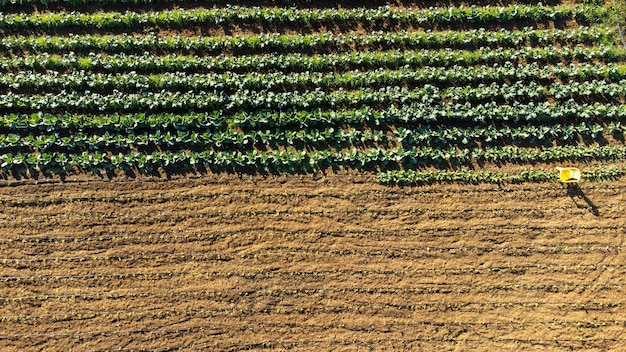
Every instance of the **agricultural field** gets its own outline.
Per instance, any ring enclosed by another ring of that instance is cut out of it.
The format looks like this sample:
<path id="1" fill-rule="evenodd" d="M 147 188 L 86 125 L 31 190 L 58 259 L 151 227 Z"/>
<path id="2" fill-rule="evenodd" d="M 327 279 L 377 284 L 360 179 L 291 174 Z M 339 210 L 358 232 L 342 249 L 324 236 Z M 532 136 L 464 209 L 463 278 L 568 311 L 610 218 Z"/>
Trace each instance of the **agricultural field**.
<path id="1" fill-rule="evenodd" d="M 626 342 L 626 259 L 622 250 L 626 235 L 626 50 L 620 41 L 615 3 L 599 1 L 497 2 L 245 0 L 0 0 L 0 351 L 90 351 L 389 350 L 484 351 L 535 350 L 619 351 Z M 558 184 L 556 166 L 580 167 L 583 180 L 574 188 Z"/>

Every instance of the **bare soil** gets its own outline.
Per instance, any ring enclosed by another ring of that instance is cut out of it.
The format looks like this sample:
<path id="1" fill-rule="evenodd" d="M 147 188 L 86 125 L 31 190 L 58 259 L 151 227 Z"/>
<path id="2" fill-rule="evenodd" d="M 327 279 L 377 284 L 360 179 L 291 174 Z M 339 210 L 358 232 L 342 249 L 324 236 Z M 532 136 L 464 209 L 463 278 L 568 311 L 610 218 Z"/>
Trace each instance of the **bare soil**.
<path id="1" fill-rule="evenodd" d="M 208 175 L 169 181 L 154 179 L 38 183 L 34 181 L 0 187 L 0 344 L 7 350 L 165 350 L 169 348 L 218 351 L 280 349 L 489 351 L 500 350 L 619 350 L 624 343 L 626 317 L 623 276 L 626 271 L 624 251 L 626 182 L 580 184 L 581 194 L 570 198 L 564 188 L 556 184 L 495 186 L 439 185 L 409 188 L 389 188 L 377 185 L 373 176 L 332 175 L 315 180 L 310 177 L 234 177 Z"/>

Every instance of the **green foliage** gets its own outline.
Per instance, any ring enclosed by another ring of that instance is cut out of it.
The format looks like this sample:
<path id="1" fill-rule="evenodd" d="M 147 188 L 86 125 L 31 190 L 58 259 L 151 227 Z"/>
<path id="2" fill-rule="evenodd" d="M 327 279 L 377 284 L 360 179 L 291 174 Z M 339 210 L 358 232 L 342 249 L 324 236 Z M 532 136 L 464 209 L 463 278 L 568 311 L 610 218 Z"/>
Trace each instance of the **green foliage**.
<path id="1" fill-rule="evenodd" d="M 618 34 L 623 45 L 626 47 L 626 1 L 624 0 L 613 0 L 613 10 L 615 14 L 615 19 L 618 30 Z"/>
<path id="2" fill-rule="evenodd" d="M 352 51 L 329 54 L 312 55 L 273 53 L 262 55 L 246 55 L 236 56 L 220 54 L 215 56 L 199 56 L 172 54 L 157 56 L 147 52 L 139 55 L 122 53 L 109 55 L 93 52 L 82 56 L 72 52 L 60 55 L 44 52 L 38 55 L 26 56 L 0 57 L 0 68 L 9 71 L 41 70 L 70 71 L 82 70 L 89 71 L 103 71 L 112 73 L 132 71 L 145 74 L 171 71 L 197 73 L 268 71 L 280 70 L 290 73 L 305 71 L 323 72 L 337 70 L 373 69 L 382 67 L 389 69 L 418 68 L 424 66 L 440 67 L 467 66 L 486 64 L 504 64 L 513 60 L 552 64 L 561 61 L 571 61 L 588 62 L 596 60 L 609 63 L 623 61 L 626 57 L 626 50 L 609 45 L 602 44 L 595 46 L 578 45 L 557 47 L 550 45 L 539 47 L 526 46 L 517 48 L 497 47 L 482 47 L 475 50 L 433 49 L 409 50 L 391 50 L 379 52 L 358 52 Z M 620 66 L 619 73 L 625 76 L 624 67 Z"/>
<path id="3" fill-rule="evenodd" d="M 470 184 L 483 183 L 492 183 L 499 184 L 503 183 L 542 182 L 556 182 L 558 178 L 558 172 L 542 169 L 525 168 L 517 172 L 478 171 L 468 170 L 458 170 L 454 171 L 446 170 L 422 171 L 409 170 L 397 171 L 389 171 L 378 174 L 378 181 L 383 184 L 405 186 L 438 183 L 466 183 Z M 598 182 L 621 179 L 626 173 L 626 169 L 613 166 L 602 168 L 583 170 L 583 179 L 594 182 Z"/>
<path id="4" fill-rule="evenodd" d="M 546 46 L 560 42 L 566 42 L 570 45 L 583 44 L 613 43 L 615 30 L 605 27 L 590 27 L 582 26 L 574 29 L 541 30 L 529 28 L 518 30 L 502 30 L 495 32 L 482 29 L 474 29 L 466 31 L 444 31 L 386 32 L 376 31 L 362 35 L 353 33 L 337 34 L 326 32 L 307 34 L 263 34 L 247 36 L 215 37 L 194 37 L 173 35 L 165 37 L 152 34 L 144 35 L 110 35 L 24 36 L 7 35 L 0 38 L 0 50 L 7 52 L 23 51 L 40 53 L 99 52 L 110 54 L 127 53 L 164 52 L 177 53 L 184 52 L 198 54 L 217 54 L 225 51 L 238 53 L 251 51 L 262 53 L 277 51 L 282 53 L 293 52 L 300 53 L 328 49 L 346 51 L 355 48 L 373 46 L 388 50 L 414 48 L 426 49 L 459 48 L 503 47 Z"/>
<path id="5" fill-rule="evenodd" d="M 511 22 L 526 20 L 538 21 L 575 19 L 586 24 L 597 23 L 607 16 L 606 7 L 589 5 L 569 6 L 547 6 L 539 5 L 511 5 L 504 7 L 473 7 L 433 8 L 416 11 L 409 9 L 399 9 L 386 6 L 373 9 L 362 8 L 342 9 L 317 9 L 244 7 L 232 6 L 208 9 L 203 8 L 191 9 L 183 9 L 149 12 L 102 12 L 86 14 L 80 13 L 59 13 L 5 14 L 0 17 L 0 29 L 15 31 L 24 30 L 57 30 L 67 28 L 96 28 L 101 30 L 122 29 L 128 30 L 146 26 L 171 27 L 182 28 L 190 26 L 220 25 L 224 23 L 259 23 L 265 25 L 290 25 L 303 26 L 340 21 L 363 21 L 370 22 L 381 21 L 426 26 L 438 24 L 457 24 L 470 23 L 479 24 Z"/>
<path id="6" fill-rule="evenodd" d="M 312 128 L 322 129 L 332 126 L 350 125 L 357 126 L 365 124 L 377 126 L 381 125 L 426 124 L 436 122 L 444 125 L 462 122 L 469 122 L 473 124 L 496 123 L 520 123 L 529 122 L 536 125 L 573 120 L 616 122 L 626 119 L 626 106 L 619 104 L 577 103 L 572 100 L 561 103 L 544 103 L 516 104 L 514 109 L 510 107 L 491 103 L 473 105 L 459 104 L 440 104 L 432 106 L 419 103 L 381 109 L 375 109 L 365 106 L 349 109 L 317 109 L 305 110 L 287 109 L 280 111 L 264 110 L 228 113 L 220 110 L 215 110 L 204 113 L 191 113 L 185 114 L 165 113 L 147 114 L 143 113 L 99 115 L 95 114 L 45 114 L 40 112 L 31 114 L 10 114 L 0 115 L 0 127 L 17 131 L 21 133 L 35 130 L 52 131 L 96 129 L 103 132 L 132 131 L 163 128 L 176 130 L 203 129 L 209 128 L 219 130 L 238 128 L 245 130 L 259 131 L 279 129 L 290 129 L 294 130 Z"/>
<path id="7" fill-rule="evenodd" d="M 176 167 L 180 169 L 191 169 L 197 165 L 202 165 L 217 171 L 232 170 L 242 170 L 246 167 L 275 172 L 304 173 L 324 169 L 330 166 L 357 169 L 384 168 L 391 163 L 400 163 L 411 167 L 420 166 L 443 166 L 451 164 L 467 165 L 473 158 L 492 162 L 530 163 L 543 162 L 595 160 L 624 160 L 626 156 L 626 146 L 600 146 L 586 147 L 570 146 L 572 147 L 533 148 L 501 147 L 477 149 L 433 148 L 429 147 L 405 149 L 401 148 L 388 150 L 379 148 L 357 149 L 353 147 L 344 151 L 287 149 L 263 151 L 252 149 L 246 150 L 189 152 L 184 150 L 171 150 L 148 153 L 134 151 L 110 155 L 106 152 L 96 151 L 77 153 L 41 152 L 33 153 L 5 153 L 0 155 L 0 170 L 5 173 L 17 168 L 31 168 L 51 173 L 64 174 L 69 169 L 79 169 L 92 171 L 121 170 L 135 169 L 143 173 Z M 379 181 L 386 183 L 394 183 L 405 182 L 404 178 L 396 180 L 397 176 L 380 176 Z M 440 171 L 442 173 L 434 177 L 450 177 L 450 181 L 458 180 L 454 171 Z M 534 182 L 542 182 L 547 179 L 531 174 L 517 181 L 528 181 L 532 175 Z M 426 181 L 416 181 L 411 178 L 409 183 L 433 181 L 431 175 Z M 381 175 L 396 175 L 393 171 Z M 413 175 L 415 171 L 409 170 L 407 175 Z"/>
<path id="8" fill-rule="evenodd" d="M 234 112 L 241 110 L 274 109 L 304 109 L 338 107 L 349 108 L 361 105 L 374 106 L 387 106 L 391 104 L 423 104 L 430 106 L 447 102 L 456 104 L 477 103 L 485 101 L 531 99 L 540 103 L 548 98 L 562 100 L 601 97 L 623 98 L 626 94 L 626 84 L 617 65 L 583 64 L 569 67 L 557 65 L 548 69 L 533 65 L 517 68 L 508 65 L 495 67 L 477 66 L 466 70 L 458 69 L 425 68 L 418 70 L 407 69 L 394 71 L 384 70 L 338 74 L 299 73 L 287 75 L 282 74 L 204 75 L 178 73 L 148 76 L 133 74 L 86 74 L 80 71 L 70 75 L 24 73 L 0 75 L 0 86 L 20 91 L 46 86 L 48 91 L 56 88 L 60 93 L 30 94 L 15 94 L 11 92 L 0 96 L 0 107 L 5 111 L 47 111 L 51 108 L 78 112 L 99 111 L 105 112 L 178 111 L 203 111 L 220 110 Z M 533 82 L 523 84 L 522 80 L 548 80 L 554 75 L 566 78 L 579 77 L 587 82 L 567 84 L 556 83 L 546 87 Z M 488 85 L 480 84 L 476 88 L 456 87 L 441 89 L 432 84 L 469 84 L 477 82 L 496 81 Z M 511 85 L 494 83 L 512 78 L 519 82 Z M 403 85 L 421 87 L 413 89 L 399 88 Z M 607 76 L 609 80 L 593 79 Z M 384 88 L 373 89 L 378 85 Z"/>
<path id="9" fill-rule="evenodd" d="M 127 4 L 125 3 L 136 4 L 149 4 L 155 2 L 176 2 L 177 0 L 106 0 L 0 0 L 0 7 L 7 7 L 11 5 L 44 5 L 44 6 L 56 4 L 63 5 L 77 6 L 90 5 L 121 4 Z"/>
<path id="10" fill-rule="evenodd" d="M 64 90 L 103 92 L 118 90 L 128 93 L 166 90 L 170 92 L 206 91 L 234 94 L 239 91 L 275 91 L 279 92 L 346 89 L 360 88 L 370 90 L 375 87 L 402 86 L 423 87 L 404 91 L 406 102 L 417 100 L 424 102 L 430 97 L 432 101 L 471 102 L 500 99 L 507 100 L 529 98 L 540 102 L 546 99 L 585 98 L 596 96 L 619 98 L 626 94 L 625 76 L 619 66 L 612 64 L 605 65 L 587 64 L 566 67 L 561 64 L 547 68 L 532 64 L 522 67 L 514 67 L 508 63 L 502 66 L 476 66 L 469 68 L 455 65 L 450 68 L 423 67 L 418 69 L 406 67 L 396 70 L 379 69 L 372 71 L 350 71 L 343 73 L 300 72 L 292 73 L 275 72 L 271 73 L 221 74 L 189 74 L 180 72 L 146 75 L 141 75 L 134 72 L 117 74 L 90 73 L 83 71 L 75 71 L 70 76 L 54 72 L 41 73 L 22 71 L 18 73 L 0 74 L 0 89 L 10 89 L 18 92 L 38 90 L 44 86 L 48 92 Z M 584 82 L 555 83 L 544 86 L 536 81 L 547 81 L 553 76 L 571 80 L 579 79 Z M 458 87 L 453 84 L 479 85 L 473 87 Z M 441 89 L 434 85 L 444 84 L 450 87 Z M 513 80 L 514 84 L 500 83 L 505 80 Z"/>
<path id="11" fill-rule="evenodd" d="M 382 183 L 477 182 L 541 182 L 553 179 L 553 172 L 525 168 L 518 174 L 454 171 L 481 163 L 530 165 L 557 162 L 623 162 L 626 158 L 624 143 L 607 143 L 607 136 L 623 141 L 626 117 L 626 71 L 623 64 L 626 50 L 612 46 L 616 30 L 596 25 L 613 13 L 611 7 L 589 2 L 582 5 L 527 5 L 433 8 L 416 11 L 391 7 L 331 9 L 232 6 L 158 11 L 100 12 L 43 12 L 0 14 L 0 52 L 0 130 L 0 175 L 29 172 L 57 176 L 79 171 L 148 173 L 201 171 L 305 173 L 335 169 L 376 170 Z M 281 27 L 345 23 L 424 27 L 481 29 L 355 33 L 267 34 L 222 37 L 158 35 L 143 29 L 194 28 L 228 24 Z M 578 22 L 576 27 L 535 29 L 507 25 L 520 23 Z M 47 0 L 51 4 L 74 6 L 119 3 L 115 0 Z M 608 168 L 598 174 L 585 170 L 588 179 L 618 178 L 624 170 Z M 69 30 L 96 34 L 48 35 Z M 127 35 L 101 34 L 113 32 L 147 33 Z M 486 30 L 494 25 L 517 29 Z M 15 0 L 33 4 L 40 0 Z"/>

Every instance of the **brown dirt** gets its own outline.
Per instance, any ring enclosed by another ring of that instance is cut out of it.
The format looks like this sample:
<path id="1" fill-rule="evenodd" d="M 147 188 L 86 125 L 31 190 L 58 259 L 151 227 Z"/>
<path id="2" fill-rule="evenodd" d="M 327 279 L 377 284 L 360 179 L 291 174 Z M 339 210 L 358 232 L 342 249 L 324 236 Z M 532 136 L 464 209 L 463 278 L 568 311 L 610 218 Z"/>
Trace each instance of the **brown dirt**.
<path id="1" fill-rule="evenodd" d="M 596 215 L 582 198 L 570 198 L 560 185 L 462 186 L 443 185 L 411 188 L 387 188 L 376 184 L 373 176 L 336 175 L 314 180 L 309 177 L 235 178 L 213 176 L 175 180 L 97 181 L 0 186 L 0 241 L 2 273 L 0 277 L 0 344 L 8 350 L 133 350 L 183 347 L 187 350 L 295 349 L 356 350 L 545 350 L 617 350 L 624 344 L 626 315 L 623 278 L 626 262 L 622 249 L 625 233 L 624 207 L 626 182 L 580 184 L 586 198 L 597 207 Z"/>

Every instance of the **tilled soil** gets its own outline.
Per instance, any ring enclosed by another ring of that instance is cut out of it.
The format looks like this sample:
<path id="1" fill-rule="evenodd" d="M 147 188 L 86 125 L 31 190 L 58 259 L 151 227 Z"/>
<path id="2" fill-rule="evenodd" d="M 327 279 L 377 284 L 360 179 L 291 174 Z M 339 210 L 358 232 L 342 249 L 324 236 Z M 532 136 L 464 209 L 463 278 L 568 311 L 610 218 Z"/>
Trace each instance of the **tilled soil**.
<path id="1" fill-rule="evenodd" d="M 626 338 L 625 261 L 622 245 L 626 236 L 624 208 L 626 182 L 580 184 L 580 192 L 569 197 L 566 189 L 559 184 L 519 185 L 442 185 L 392 189 L 377 185 L 373 176 L 334 175 L 315 180 L 309 177 L 206 177 L 171 180 L 146 179 L 129 181 L 35 182 L 0 187 L 0 282 L 0 344 L 7 350 L 216 350 L 273 349 L 392 350 L 618 350 Z"/>

